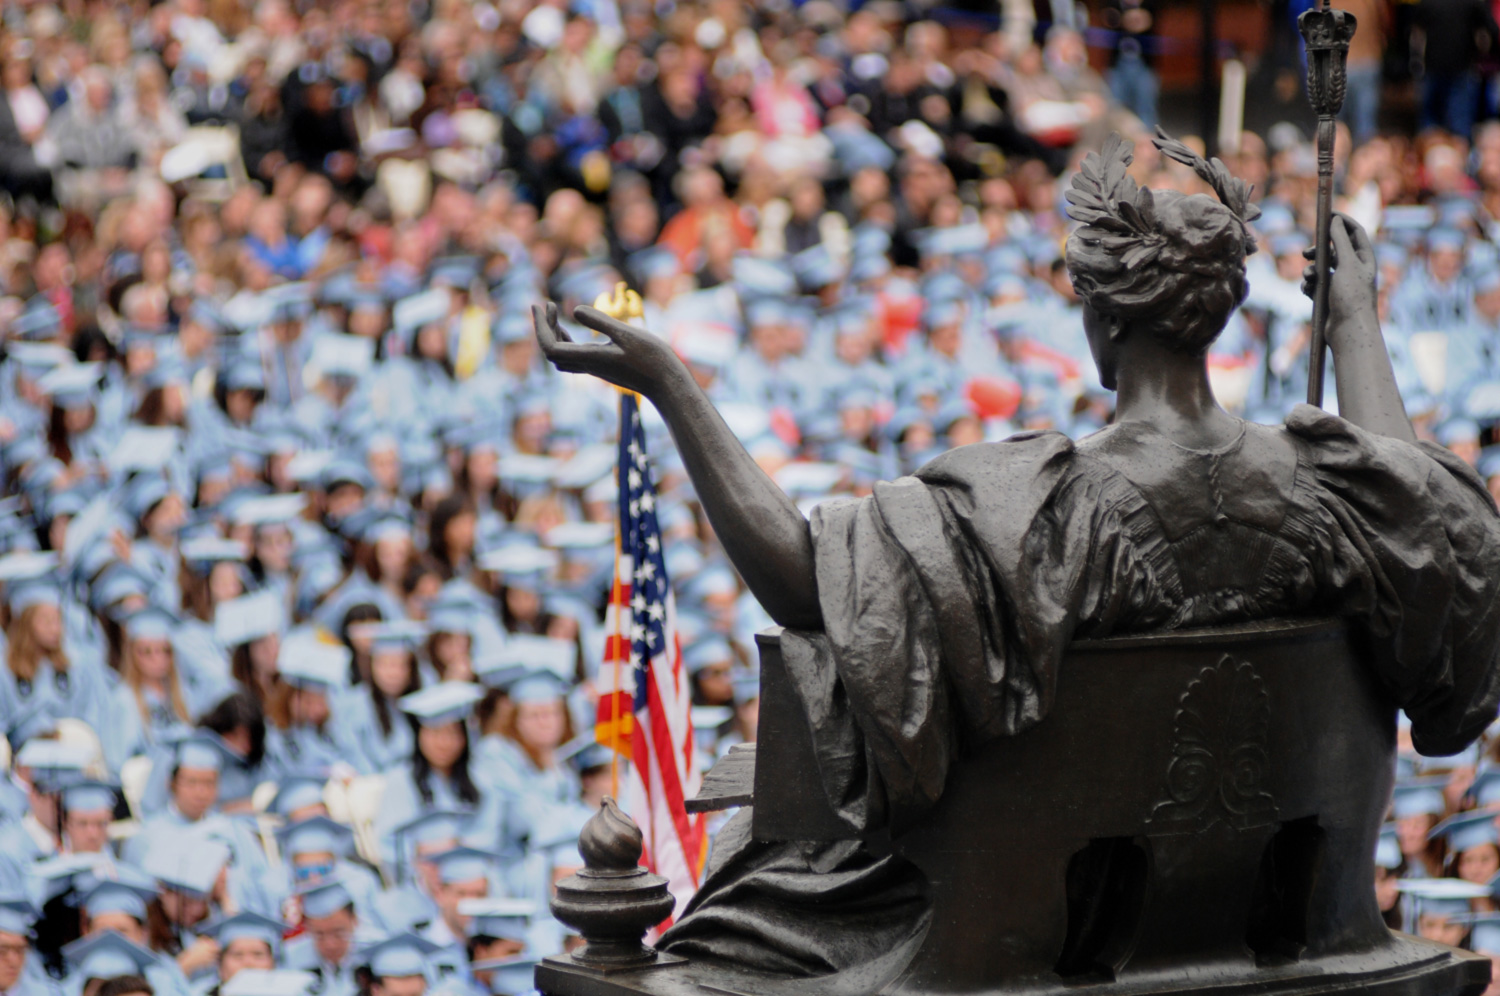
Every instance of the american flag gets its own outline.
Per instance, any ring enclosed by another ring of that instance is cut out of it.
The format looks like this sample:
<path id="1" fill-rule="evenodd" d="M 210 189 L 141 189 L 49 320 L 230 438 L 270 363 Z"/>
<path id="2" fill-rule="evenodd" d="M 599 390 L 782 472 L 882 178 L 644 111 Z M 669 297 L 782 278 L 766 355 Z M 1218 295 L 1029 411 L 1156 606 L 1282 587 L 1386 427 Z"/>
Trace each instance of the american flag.
<path id="1" fill-rule="evenodd" d="M 687 814 L 684 801 L 697 793 L 700 783 L 690 715 L 691 689 L 675 630 L 674 601 L 665 568 L 656 509 L 656 494 L 647 456 L 638 400 L 626 393 L 621 400 L 619 444 L 619 558 L 606 621 L 607 635 L 596 724 L 596 739 L 630 760 L 621 782 L 622 805 L 641 828 L 645 841 L 644 865 L 667 878 L 677 904 L 674 917 L 697 889 L 705 851 L 704 816 Z"/>

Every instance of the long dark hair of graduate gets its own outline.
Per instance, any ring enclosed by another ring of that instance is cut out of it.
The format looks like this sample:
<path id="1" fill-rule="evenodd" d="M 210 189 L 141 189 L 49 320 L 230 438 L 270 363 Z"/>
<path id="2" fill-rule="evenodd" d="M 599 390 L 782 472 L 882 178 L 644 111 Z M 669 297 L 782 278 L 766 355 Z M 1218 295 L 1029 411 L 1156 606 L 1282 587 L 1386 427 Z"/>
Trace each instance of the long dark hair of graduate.
<path id="1" fill-rule="evenodd" d="M 250 749 L 244 759 L 245 764 L 251 768 L 258 767 L 264 759 L 265 753 L 266 726 L 263 712 L 258 701 L 252 693 L 242 690 L 227 695 L 199 719 L 199 727 L 224 736 L 239 728 L 244 728 L 249 732 Z"/>
<path id="2" fill-rule="evenodd" d="M 479 792 L 472 779 L 469 768 L 470 754 L 470 742 L 467 724 L 460 723 L 464 738 L 463 749 L 454 766 L 452 778 L 453 789 L 461 803 L 476 808 L 480 800 Z M 416 717 L 408 716 L 413 732 L 412 769 L 413 780 L 424 805 L 429 807 L 435 804 L 430 782 L 433 773 L 432 766 L 422 754 L 420 747 L 420 723 Z"/>
<path id="3" fill-rule="evenodd" d="M 375 716 L 383 737 L 389 737 L 392 731 L 393 723 L 392 708 L 390 702 L 385 695 L 376 685 L 372 675 L 369 683 L 369 692 Z M 407 661 L 407 680 L 400 694 L 402 696 L 419 691 L 422 685 L 420 672 L 415 654 L 408 651 L 406 655 Z"/>

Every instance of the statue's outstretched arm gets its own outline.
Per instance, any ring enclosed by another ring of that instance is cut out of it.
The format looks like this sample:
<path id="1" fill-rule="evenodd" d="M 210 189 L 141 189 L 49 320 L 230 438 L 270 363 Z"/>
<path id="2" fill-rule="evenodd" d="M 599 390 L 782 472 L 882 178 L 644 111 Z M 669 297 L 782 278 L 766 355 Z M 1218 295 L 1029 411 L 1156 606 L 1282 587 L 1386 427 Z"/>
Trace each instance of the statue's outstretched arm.
<path id="1" fill-rule="evenodd" d="M 1369 236 L 1359 224 L 1344 214 L 1334 213 L 1331 226 L 1332 262 L 1327 340 L 1332 352 L 1340 416 L 1368 431 L 1410 442 L 1417 441 L 1398 389 L 1379 323 L 1375 282 L 1377 266 Z M 1310 294 L 1315 280 L 1314 268 L 1309 266 L 1304 275 L 1304 290 Z"/>
<path id="2" fill-rule="evenodd" d="M 608 337 L 609 343 L 574 343 L 558 324 L 555 304 L 534 308 L 534 319 L 542 352 L 560 370 L 594 375 L 650 399 L 667 422 L 699 498 L 723 547 L 755 596 L 776 622 L 789 628 L 822 629 L 809 524 L 792 501 L 751 458 L 666 341 L 585 306 L 575 309 L 574 316 L 578 322 Z"/>

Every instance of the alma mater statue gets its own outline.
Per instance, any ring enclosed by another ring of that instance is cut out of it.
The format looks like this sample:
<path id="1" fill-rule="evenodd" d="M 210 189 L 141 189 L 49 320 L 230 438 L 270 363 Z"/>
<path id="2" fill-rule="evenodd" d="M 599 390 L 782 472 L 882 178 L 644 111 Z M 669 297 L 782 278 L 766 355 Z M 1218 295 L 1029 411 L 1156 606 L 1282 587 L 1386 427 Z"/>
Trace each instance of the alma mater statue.
<path id="1" fill-rule="evenodd" d="M 1472 742 L 1495 716 L 1500 690 L 1500 518 L 1481 480 L 1453 454 L 1416 440 L 1399 397 L 1377 320 L 1372 246 L 1353 220 L 1334 217 L 1329 331 L 1341 416 L 1302 405 L 1280 426 L 1252 425 L 1221 410 L 1210 390 L 1204 355 L 1246 293 L 1245 258 L 1254 248 L 1248 187 L 1164 135 L 1162 152 L 1191 166 L 1218 197 L 1138 188 L 1128 176 L 1129 148 L 1116 136 L 1073 177 L 1067 258 L 1102 384 L 1119 392 L 1114 424 L 1078 442 L 1050 431 L 956 449 L 862 499 L 823 503 L 808 521 L 747 454 L 664 341 L 584 307 L 575 316 L 609 342 L 571 342 L 551 306 L 536 315 L 542 350 L 559 369 L 593 374 L 650 398 L 668 423 L 709 520 L 745 582 L 784 631 L 764 649 L 761 774 L 775 752 L 779 777 L 757 779 L 755 801 L 720 833 L 700 892 L 658 947 L 687 961 L 594 985 L 585 973 L 538 974 L 547 993 L 806 992 L 1479 992 L 1489 965 L 1385 930 L 1373 907 L 1371 853 L 1389 798 L 1396 707 L 1407 711 L 1418 750 L 1447 755 Z"/>

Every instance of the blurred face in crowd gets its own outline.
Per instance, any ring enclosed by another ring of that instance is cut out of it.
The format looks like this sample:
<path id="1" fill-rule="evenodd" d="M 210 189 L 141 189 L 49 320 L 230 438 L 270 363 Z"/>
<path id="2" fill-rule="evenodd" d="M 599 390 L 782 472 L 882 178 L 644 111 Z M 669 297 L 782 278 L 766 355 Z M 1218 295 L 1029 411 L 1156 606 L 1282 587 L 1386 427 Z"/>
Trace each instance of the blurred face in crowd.
<path id="1" fill-rule="evenodd" d="M 29 947 L 28 939 L 20 935 L 0 931 L 0 991 L 9 991 L 17 985 L 25 965 Z"/>
<path id="2" fill-rule="evenodd" d="M 341 965 L 349 955 L 357 922 L 352 905 L 325 917 L 305 917 L 304 922 L 321 962 L 336 966 Z"/>
<path id="3" fill-rule="evenodd" d="M 1446 915 L 1425 913 L 1419 916 L 1417 936 L 1451 946 L 1457 946 L 1461 944 L 1468 930 L 1467 925 L 1461 922 L 1454 922 Z"/>
<path id="4" fill-rule="evenodd" d="M 462 724 L 457 722 L 436 726 L 420 726 L 417 736 L 417 748 L 432 767 L 442 773 L 450 772 L 458 763 L 463 754 L 466 739 Z"/>
<path id="5" fill-rule="evenodd" d="M 1463 256 L 1462 251 L 1443 248 L 1430 250 L 1428 257 L 1428 268 L 1433 278 L 1440 283 L 1446 284 L 1456 279 L 1461 271 L 1463 263 Z"/>
<path id="6" fill-rule="evenodd" d="M 275 573 L 282 573 L 290 570 L 293 545 L 292 536 L 288 528 L 280 524 L 262 527 L 256 531 L 254 554 L 265 570 Z"/>
<path id="7" fill-rule="evenodd" d="M 373 996 L 425 996 L 427 988 L 425 976 L 420 975 L 396 977 L 387 976 L 376 979 L 372 985 Z"/>
<path id="8" fill-rule="evenodd" d="M 166 682 L 171 673 L 173 664 L 171 643 L 168 639 L 138 638 L 130 641 L 130 651 L 134 667 L 142 680 L 154 685 Z"/>
<path id="9" fill-rule="evenodd" d="M 31 632 L 36 643 L 43 652 L 55 652 L 61 647 L 63 632 L 63 624 L 61 612 L 58 606 L 47 604 L 42 604 L 31 607 Z"/>
<path id="10" fill-rule="evenodd" d="M 488 898 L 489 886 L 487 880 L 483 877 L 471 880 L 451 883 L 440 883 L 435 899 L 449 928 L 460 936 L 466 935 L 470 917 L 459 915 L 458 906 L 462 901 Z"/>
<path id="11" fill-rule="evenodd" d="M 382 651 L 371 654 L 371 679 L 380 693 L 390 698 L 395 698 L 405 693 L 410 673 L 410 657 L 405 651 Z"/>
<path id="12" fill-rule="evenodd" d="M 322 692 L 309 689 L 294 689 L 289 700 L 291 714 L 294 723 L 310 726 L 322 726 L 330 717 L 330 710 L 327 698 Z"/>
<path id="13" fill-rule="evenodd" d="M 703 702 L 708 705 L 726 705 L 731 703 L 733 698 L 732 669 L 732 662 L 728 660 L 710 662 L 698 670 L 695 676 L 697 687 Z"/>
<path id="14" fill-rule="evenodd" d="M 518 739 L 525 745 L 534 749 L 549 750 L 556 748 L 561 742 L 565 731 L 565 705 L 561 698 L 553 701 L 520 703 L 515 706 L 515 722 Z"/>
<path id="15" fill-rule="evenodd" d="M 181 926 L 191 926 L 205 921 L 209 917 L 210 906 L 206 898 L 180 892 L 174 889 L 163 888 L 159 894 L 159 899 L 162 909 L 170 923 Z"/>
<path id="16" fill-rule="evenodd" d="M 111 930 L 115 931 L 134 943 L 142 945 L 146 943 L 146 934 L 144 925 L 130 914 L 119 912 L 100 913 L 88 920 L 87 934 L 92 935 Z"/>
<path id="17" fill-rule="evenodd" d="M 1379 909 L 1383 912 L 1387 912 L 1395 907 L 1400 898 L 1400 893 L 1397 885 L 1399 878 L 1395 872 L 1378 866 L 1375 871 L 1375 884 L 1377 904 Z"/>
<path id="18" fill-rule="evenodd" d="M 1458 877 L 1466 881 L 1486 885 L 1500 870 L 1500 848 L 1492 844 L 1486 844 L 1476 847 L 1467 849 L 1459 855 L 1457 867 Z"/>
<path id="19" fill-rule="evenodd" d="M 219 957 L 220 984 L 227 982 L 243 969 L 272 970 L 276 966 L 270 945 L 264 941 L 251 938 L 239 938 L 224 946 Z"/>
<path id="20" fill-rule="evenodd" d="M 172 791 L 174 803 L 181 814 L 192 822 L 201 819 L 216 804 L 218 791 L 218 772 L 206 769 L 179 768 L 172 779 Z"/>
<path id="21" fill-rule="evenodd" d="M 102 853 L 107 849 L 109 841 L 108 831 L 113 815 L 109 810 L 86 810 L 82 811 L 68 811 L 65 816 L 63 828 L 70 848 L 74 853 Z"/>

